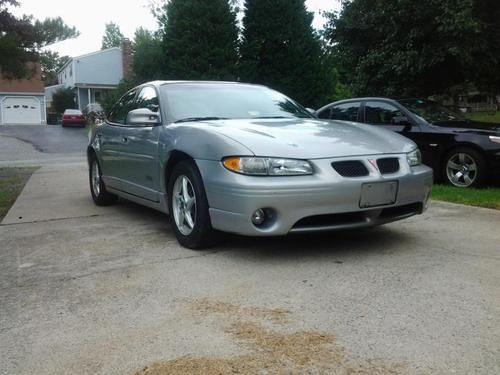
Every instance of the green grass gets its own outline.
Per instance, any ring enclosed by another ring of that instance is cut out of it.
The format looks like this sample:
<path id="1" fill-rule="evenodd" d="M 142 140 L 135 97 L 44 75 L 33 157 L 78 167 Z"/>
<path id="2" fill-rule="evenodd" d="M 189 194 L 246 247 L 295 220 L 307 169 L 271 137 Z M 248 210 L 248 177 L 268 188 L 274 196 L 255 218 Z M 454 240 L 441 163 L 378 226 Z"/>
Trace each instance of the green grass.
<path id="1" fill-rule="evenodd" d="M 468 113 L 464 115 L 470 120 L 484 122 L 500 123 L 500 112 L 476 112 L 474 113 Z"/>
<path id="2" fill-rule="evenodd" d="M 15 201 L 33 172 L 39 168 L 37 167 L 10 167 L 6 168 L 0 168 L 0 221 L 1 221 Z"/>
<path id="3" fill-rule="evenodd" d="M 459 188 L 451 186 L 439 185 L 434 185 L 432 195 L 432 199 L 437 200 L 474 206 L 486 208 L 496 209 L 500 210 L 500 188 L 475 189 L 469 188 Z"/>

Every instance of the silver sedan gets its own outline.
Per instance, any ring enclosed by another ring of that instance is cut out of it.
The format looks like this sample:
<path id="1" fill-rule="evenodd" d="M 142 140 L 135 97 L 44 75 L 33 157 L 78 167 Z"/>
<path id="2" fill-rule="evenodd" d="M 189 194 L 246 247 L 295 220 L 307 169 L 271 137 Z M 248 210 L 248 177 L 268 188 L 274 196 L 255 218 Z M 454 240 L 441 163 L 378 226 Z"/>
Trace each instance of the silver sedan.
<path id="1" fill-rule="evenodd" d="M 395 133 L 358 123 L 321 121 L 292 99 L 263 86 L 220 82 L 181 82 L 157 81 L 138 86 L 124 95 L 111 110 L 106 121 L 94 129 L 88 148 L 90 187 L 93 200 L 98 205 L 111 205 L 120 197 L 169 214 L 178 241 L 187 248 L 203 248 L 212 245 L 221 231 L 251 236 L 271 236 L 374 226 L 410 217 L 424 212 L 431 192 L 433 178 L 431 169 L 421 164 L 420 152 L 413 142 Z"/>

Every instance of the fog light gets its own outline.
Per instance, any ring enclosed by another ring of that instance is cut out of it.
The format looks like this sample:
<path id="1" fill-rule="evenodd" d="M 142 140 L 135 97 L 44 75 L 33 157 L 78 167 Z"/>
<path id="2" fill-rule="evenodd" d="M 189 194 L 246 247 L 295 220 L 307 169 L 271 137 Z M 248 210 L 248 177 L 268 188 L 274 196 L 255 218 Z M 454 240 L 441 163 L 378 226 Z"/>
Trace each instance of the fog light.
<path id="1" fill-rule="evenodd" d="M 258 226 L 263 224 L 266 218 L 266 215 L 264 210 L 260 209 L 257 209 L 252 215 L 251 219 L 253 224 Z"/>

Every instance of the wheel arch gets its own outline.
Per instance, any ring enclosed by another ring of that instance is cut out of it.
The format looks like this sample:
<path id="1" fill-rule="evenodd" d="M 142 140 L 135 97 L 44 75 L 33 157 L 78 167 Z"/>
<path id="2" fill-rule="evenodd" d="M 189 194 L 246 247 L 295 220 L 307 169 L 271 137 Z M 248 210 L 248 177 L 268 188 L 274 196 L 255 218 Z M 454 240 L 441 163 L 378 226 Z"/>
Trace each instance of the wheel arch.
<path id="1" fill-rule="evenodd" d="M 195 160 L 192 156 L 185 152 L 180 150 L 175 149 L 171 151 L 164 166 L 163 171 L 163 186 L 165 193 L 167 190 L 168 182 L 175 166 L 180 162 L 185 160 L 189 160 L 193 161 Z"/>
<path id="2" fill-rule="evenodd" d="M 93 147 L 89 145 L 86 151 L 88 164 L 90 165 L 90 164 L 92 157 L 93 157 L 97 158 L 97 154 Z"/>

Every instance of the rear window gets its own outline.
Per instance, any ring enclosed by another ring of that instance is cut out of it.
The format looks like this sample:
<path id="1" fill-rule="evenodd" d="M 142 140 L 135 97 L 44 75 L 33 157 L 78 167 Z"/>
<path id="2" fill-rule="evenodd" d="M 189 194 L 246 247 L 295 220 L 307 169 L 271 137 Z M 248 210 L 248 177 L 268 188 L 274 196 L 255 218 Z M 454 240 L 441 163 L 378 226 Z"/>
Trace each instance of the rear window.
<path id="1" fill-rule="evenodd" d="M 82 115 L 82 112 L 79 110 L 71 109 L 67 109 L 66 111 L 65 109 L 64 115 Z"/>

